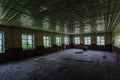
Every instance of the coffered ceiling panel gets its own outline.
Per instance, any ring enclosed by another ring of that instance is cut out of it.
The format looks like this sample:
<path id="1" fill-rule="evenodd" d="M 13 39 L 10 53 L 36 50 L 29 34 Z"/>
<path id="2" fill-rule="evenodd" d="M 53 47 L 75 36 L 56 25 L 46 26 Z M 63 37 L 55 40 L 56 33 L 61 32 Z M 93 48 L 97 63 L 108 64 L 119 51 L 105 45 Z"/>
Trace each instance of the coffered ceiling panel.
<path id="1" fill-rule="evenodd" d="M 120 23 L 120 0 L 0 0 L 0 24 L 3 25 L 4 25 L 28 28 L 32 29 L 43 30 L 53 32 L 63 33 L 70 34 L 78 34 L 95 33 L 108 32 L 112 32 L 116 26 L 117 27 Z"/>

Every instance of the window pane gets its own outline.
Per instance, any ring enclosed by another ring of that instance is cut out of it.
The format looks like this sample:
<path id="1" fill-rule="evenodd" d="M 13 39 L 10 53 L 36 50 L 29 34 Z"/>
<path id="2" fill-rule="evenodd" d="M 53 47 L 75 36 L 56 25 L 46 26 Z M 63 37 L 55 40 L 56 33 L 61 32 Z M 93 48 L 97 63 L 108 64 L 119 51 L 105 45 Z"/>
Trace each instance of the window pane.
<path id="1" fill-rule="evenodd" d="M 23 39 L 27 39 L 27 35 L 24 35 L 23 33 L 22 38 Z"/>
<path id="2" fill-rule="evenodd" d="M 24 49 L 27 49 L 27 45 L 22 45 L 23 50 Z"/>
<path id="3" fill-rule="evenodd" d="M 88 37 L 88 41 L 89 40 L 92 38 Z"/>
<path id="4" fill-rule="evenodd" d="M 88 37 L 83 38 L 86 40 L 87 38 Z"/>
<path id="5" fill-rule="evenodd" d="M 28 44 L 32 44 L 32 40 L 28 40 Z"/>
<path id="6" fill-rule="evenodd" d="M 27 44 L 27 40 L 22 40 L 22 44 Z"/>
<path id="7" fill-rule="evenodd" d="M 101 39 L 104 39 L 104 37 L 101 37 Z"/>
<path id="8" fill-rule="evenodd" d="M 90 44 L 90 40 L 88 40 L 88 44 Z"/>
<path id="9" fill-rule="evenodd" d="M 101 43 L 104 43 L 106 41 L 102 40 L 101 39 Z"/>
<path id="10" fill-rule="evenodd" d="M 2 35 L 0 35 L 0 39 L 2 39 Z"/>
<path id="11" fill-rule="evenodd" d="M 101 43 L 101 45 L 104 45 L 104 43 Z"/>
<path id="12" fill-rule="evenodd" d="M 97 45 L 100 45 L 100 43 L 97 43 Z"/>
<path id="13" fill-rule="evenodd" d="M 44 35 L 43 40 L 45 40 L 45 36 Z"/>
<path id="14" fill-rule="evenodd" d="M 33 47 L 32 46 L 30 43 L 28 46 L 29 49 Z"/>
<path id="15" fill-rule="evenodd" d="M 100 37 L 98 35 L 97 39 L 100 40 Z"/>
<path id="16" fill-rule="evenodd" d="M 32 39 L 32 36 L 30 35 L 28 35 L 28 39 Z"/>

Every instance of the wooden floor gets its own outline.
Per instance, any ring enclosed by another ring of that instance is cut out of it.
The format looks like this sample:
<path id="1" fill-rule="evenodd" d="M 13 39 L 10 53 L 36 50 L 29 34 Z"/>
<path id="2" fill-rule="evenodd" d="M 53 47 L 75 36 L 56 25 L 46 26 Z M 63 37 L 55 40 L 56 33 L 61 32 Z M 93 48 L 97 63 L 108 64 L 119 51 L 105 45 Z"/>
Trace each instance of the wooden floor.
<path id="1" fill-rule="evenodd" d="M 0 80 L 120 80 L 120 67 L 116 62 L 113 57 L 112 52 L 98 51 L 89 50 L 85 52 L 79 49 L 69 49 L 67 50 L 61 51 L 49 54 L 44 56 L 38 57 L 33 58 L 22 61 L 9 63 L 0 65 Z"/>

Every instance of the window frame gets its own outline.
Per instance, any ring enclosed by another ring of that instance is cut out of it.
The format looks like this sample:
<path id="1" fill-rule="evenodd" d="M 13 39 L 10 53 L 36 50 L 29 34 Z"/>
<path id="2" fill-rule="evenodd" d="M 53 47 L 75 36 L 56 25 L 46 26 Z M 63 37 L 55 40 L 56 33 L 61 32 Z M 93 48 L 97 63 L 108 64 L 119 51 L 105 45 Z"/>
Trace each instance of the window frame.
<path id="1" fill-rule="evenodd" d="M 6 52 L 5 51 L 5 47 L 4 36 L 4 32 L 0 31 L 1 37 L 0 41 L 1 39 L 1 44 L 0 47 L 1 45 L 1 49 L 0 53 Z"/>
<path id="2" fill-rule="evenodd" d="M 57 36 L 56 39 L 56 44 L 57 46 L 61 46 L 62 44 L 62 38 L 59 36 Z"/>
<path id="3" fill-rule="evenodd" d="M 21 41 L 22 39 L 22 46 L 23 50 L 27 50 L 34 49 L 34 34 L 22 33 L 21 37 L 22 37 Z M 23 35 L 26 35 L 26 39 L 23 39 Z M 23 40 L 26 40 L 26 44 L 23 44 Z M 26 48 L 23 48 L 23 45 L 26 45 Z M 31 45 L 32 47 L 30 49 L 29 46 Z M 31 36 L 31 39 L 29 39 L 29 36 Z M 30 43 L 29 45 L 29 41 L 31 41 L 31 44 Z"/>
<path id="4" fill-rule="evenodd" d="M 75 45 L 79 45 L 80 43 L 80 37 L 74 37 L 74 43 Z M 76 40 L 77 40 L 77 41 L 76 42 Z"/>
<path id="5" fill-rule="evenodd" d="M 106 44 L 105 40 L 106 42 L 105 37 L 106 36 L 98 36 L 97 35 L 96 40 L 96 45 L 101 46 L 105 46 L 105 42 Z M 98 44 L 98 41 L 97 36 L 98 37 L 100 37 L 99 43 L 101 44 Z M 102 38 L 104 38 L 104 40 L 100 38 L 104 37 Z M 104 43 L 102 45 L 102 40 Z"/>
<path id="6" fill-rule="evenodd" d="M 91 45 L 91 37 L 90 36 L 86 36 L 85 38 L 84 36 L 84 45 Z M 86 42 L 87 42 L 87 43 L 86 44 Z"/>
<path id="7" fill-rule="evenodd" d="M 69 38 L 68 37 L 64 37 L 64 43 L 65 45 L 69 45 Z"/>
<path id="8" fill-rule="evenodd" d="M 52 46 L 51 41 L 51 37 L 49 36 L 43 36 L 43 44 L 45 48 L 48 48 Z"/>

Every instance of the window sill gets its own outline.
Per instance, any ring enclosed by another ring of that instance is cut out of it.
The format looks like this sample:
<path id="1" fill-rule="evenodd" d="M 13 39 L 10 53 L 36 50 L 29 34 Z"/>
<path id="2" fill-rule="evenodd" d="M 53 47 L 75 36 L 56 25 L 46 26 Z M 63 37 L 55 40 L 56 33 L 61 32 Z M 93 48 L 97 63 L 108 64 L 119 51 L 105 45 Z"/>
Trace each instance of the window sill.
<path id="1" fill-rule="evenodd" d="M 23 51 L 35 50 L 34 48 L 30 49 L 23 49 Z"/>
<path id="2" fill-rule="evenodd" d="M 51 48 L 51 46 L 49 47 L 44 47 L 47 48 Z"/>
<path id="3" fill-rule="evenodd" d="M 6 53 L 4 52 L 6 51 L 2 51 L 1 53 L 0 51 L 0 54 Z"/>

